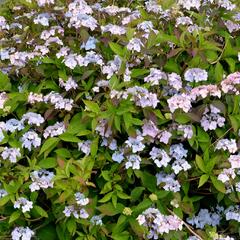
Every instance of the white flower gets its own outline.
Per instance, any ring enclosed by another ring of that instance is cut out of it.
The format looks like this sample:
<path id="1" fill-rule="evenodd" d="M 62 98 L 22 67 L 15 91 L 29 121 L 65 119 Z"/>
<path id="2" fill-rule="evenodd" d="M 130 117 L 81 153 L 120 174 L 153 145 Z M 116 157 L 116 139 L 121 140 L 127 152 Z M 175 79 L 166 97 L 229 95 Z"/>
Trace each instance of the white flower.
<path id="1" fill-rule="evenodd" d="M 102 217 L 98 215 L 94 215 L 90 220 L 90 221 L 93 225 L 97 225 L 102 226 L 103 225 L 102 218 Z"/>
<path id="2" fill-rule="evenodd" d="M 121 151 L 117 151 L 113 153 L 112 158 L 113 161 L 120 163 L 124 160 L 124 153 Z"/>
<path id="3" fill-rule="evenodd" d="M 163 132 L 162 130 L 159 136 L 159 141 L 165 144 L 168 144 L 170 137 L 171 139 L 172 134 L 169 132 L 165 130 Z"/>
<path id="4" fill-rule="evenodd" d="M 137 154 L 133 154 L 127 157 L 127 161 L 125 165 L 126 169 L 130 168 L 135 169 L 140 169 L 140 164 L 141 160 L 140 156 L 136 155 Z"/>
<path id="5" fill-rule="evenodd" d="M 110 61 L 108 61 L 107 65 L 104 65 L 102 69 L 102 73 L 105 74 L 107 74 L 107 79 L 110 79 L 113 75 L 113 74 L 118 72 L 121 66 L 122 62 L 122 61 L 119 56 L 115 55 L 114 58 L 114 60 Z"/>
<path id="6" fill-rule="evenodd" d="M 89 215 L 85 209 L 81 208 L 76 208 L 72 205 L 68 206 L 66 206 L 63 212 L 64 213 L 66 217 L 70 217 L 72 215 L 76 218 L 78 219 L 81 218 L 85 219 L 89 217 Z"/>
<path id="7" fill-rule="evenodd" d="M 1 155 L 4 160 L 9 159 L 10 162 L 15 163 L 17 162 L 17 158 L 20 158 L 21 156 L 20 149 L 18 148 L 11 148 L 5 147 L 2 153 L 1 154 Z"/>
<path id="8" fill-rule="evenodd" d="M 37 190 L 51 188 L 53 187 L 53 179 L 55 175 L 51 172 L 44 169 L 40 169 L 42 170 L 37 170 L 32 172 L 30 176 L 32 181 L 32 182 L 29 187 L 32 193 L 33 192 Z"/>
<path id="9" fill-rule="evenodd" d="M 66 128 L 64 122 L 56 122 L 54 125 L 50 126 L 49 126 L 44 130 L 43 134 L 44 138 L 48 138 L 49 136 L 52 137 L 58 136 L 65 132 L 66 130 Z"/>
<path id="10" fill-rule="evenodd" d="M 71 111 L 71 110 L 73 106 L 73 100 L 71 99 L 63 98 L 59 93 L 51 92 L 45 96 L 44 97 L 44 102 L 49 102 L 54 105 L 55 109 L 62 109 L 67 111 Z"/>
<path id="11" fill-rule="evenodd" d="M 144 45 L 140 39 L 138 38 L 132 38 L 127 45 L 127 49 L 130 50 L 134 50 L 138 52 L 141 52 L 141 47 L 145 46 Z"/>
<path id="12" fill-rule="evenodd" d="M 78 63 L 76 59 L 76 54 L 70 54 L 65 56 L 63 61 L 65 65 L 71 69 L 74 69 L 77 65 Z"/>
<path id="13" fill-rule="evenodd" d="M 210 113 L 208 107 L 206 107 L 202 118 L 200 122 L 201 122 L 201 126 L 203 127 L 205 131 L 211 130 L 215 130 L 218 127 L 222 127 L 224 126 L 225 118 L 220 115 L 219 116 L 220 110 L 212 105 L 210 105 Z"/>
<path id="14" fill-rule="evenodd" d="M 8 97 L 6 93 L 7 92 L 4 92 L 0 93 L 0 109 L 3 109 L 4 107 L 4 103 L 7 101 Z"/>
<path id="15" fill-rule="evenodd" d="M 138 135 L 138 136 L 134 138 L 133 137 L 129 137 L 127 138 L 129 139 L 124 142 L 126 143 L 128 147 L 132 148 L 132 152 L 135 153 L 141 151 L 145 148 L 145 146 L 142 142 L 142 141 L 144 138 L 142 136 Z"/>
<path id="16" fill-rule="evenodd" d="M 41 115 L 33 112 L 29 112 L 23 115 L 21 120 L 22 122 L 27 121 L 29 125 L 34 125 L 39 126 L 43 123 L 44 123 L 45 120 L 44 119 Z"/>
<path id="17" fill-rule="evenodd" d="M 114 35 L 124 35 L 126 32 L 126 28 L 124 26 L 120 26 L 112 24 L 108 24 L 104 26 L 101 26 L 102 33 L 109 32 Z"/>
<path id="18" fill-rule="evenodd" d="M 75 194 L 75 199 L 77 204 L 81 206 L 84 206 L 88 204 L 89 202 L 89 198 L 87 198 L 84 196 L 85 195 L 79 192 L 78 192 L 76 193 Z"/>
<path id="19" fill-rule="evenodd" d="M 21 139 L 22 145 L 22 147 L 27 148 L 30 152 L 32 148 L 33 147 L 38 148 L 41 144 L 41 139 L 37 134 L 37 133 L 33 131 L 29 131 L 25 133 L 24 134 Z"/>
<path id="20" fill-rule="evenodd" d="M 193 130 L 191 125 L 179 125 L 178 127 L 178 131 L 183 131 L 183 136 L 188 139 L 191 139 L 193 135 Z"/>
<path id="21" fill-rule="evenodd" d="M 12 132 L 15 132 L 16 130 L 20 131 L 20 130 L 24 129 L 24 126 L 22 122 L 16 119 L 11 119 L 7 120 L 5 124 L 5 128 L 4 130 Z"/>
<path id="22" fill-rule="evenodd" d="M 189 112 L 192 106 L 191 104 L 191 100 L 190 96 L 185 94 L 180 94 L 182 95 L 175 95 L 170 98 L 167 100 L 169 108 L 172 113 L 176 111 L 174 110 L 181 109 L 185 112 Z"/>
<path id="23" fill-rule="evenodd" d="M 176 159 L 176 160 L 180 160 L 186 157 L 187 157 L 188 150 L 184 149 L 183 144 L 181 143 L 177 144 L 174 144 L 170 146 L 170 156 Z"/>
<path id="24" fill-rule="evenodd" d="M 176 181 L 174 178 L 176 176 L 173 174 L 168 175 L 168 174 L 161 172 L 156 174 L 157 181 L 157 185 L 159 185 L 163 183 L 166 184 L 163 187 L 164 190 L 168 191 L 179 192 L 180 190 L 180 184 L 177 179 Z"/>
<path id="25" fill-rule="evenodd" d="M 178 27 L 178 25 L 192 25 L 193 23 L 190 17 L 184 17 L 186 16 L 182 17 L 178 17 L 176 20 L 176 25 L 174 26 Z"/>
<path id="26" fill-rule="evenodd" d="M 168 163 L 172 160 L 171 159 L 166 152 L 166 151 L 163 150 L 155 147 L 154 146 L 150 152 L 150 157 L 159 168 L 163 166 L 166 167 L 167 167 Z"/>
<path id="27" fill-rule="evenodd" d="M 78 86 L 78 85 L 75 80 L 74 81 L 72 77 L 69 77 L 67 81 L 62 80 L 64 79 L 59 78 L 59 86 L 65 88 L 66 91 L 68 91 L 72 89 L 76 89 Z"/>
<path id="28" fill-rule="evenodd" d="M 8 195 L 7 191 L 4 189 L 0 189 L 0 199 Z"/>
<path id="29" fill-rule="evenodd" d="M 190 69 L 189 69 L 185 72 L 184 77 L 186 81 L 193 82 L 206 81 L 208 77 L 208 75 L 207 71 L 199 68 L 192 68 Z"/>
<path id="30" fill-rule="evenodd" d="M 174 215 L 165 215 L 161 214 L 159 210 L 155 208 L 149 208 L 142 212 L 137 218 L 138 223 L 143 226 L 146 227 L 148 232 L 147 239 L 159 239 L 160 235 L 164 234 L 165 233 L 169 233 L 169 231 L 173 231 L 182 230 L 183 222 L 181 219 Z"/>
<path id="31" fill-rule="evenodd" d="M 25 198 L 21 197 L 17 199 L 14 203 L 14 208 L 16 208 L 21 209 L 23 213 L 30 211 L 33 207 L 33 202 L 31 201 L 29 201 Z"/>
<path id="32" fill-rule="evenodd" d="M 163 72 L 157 69 L 153 68 L 150 69 L 150 74 L 146 77 L 144 79 L 145 82 L 147 82 L 151 83 L 152 86 L 157 85 L 159 85 L 159 81 L 163 79 L 165 80 L 167 79 L 167 75 Z"/>
<path id="33" fill-rule="evenodd" d="M 234 169 L 228 168 L 230 169 L 223 169 L 223 171 L 219 174 L 218 179 L 219 180 L 223 182 L 224 183 L 230 180 L 230 179 L 234 179 L 236 176 Z"/>
<path id="34" fill-rule="evenodd" d="M 11 233 L 12 240 L 28 240 L 32 239 L 33 235 L 34 237 L 34 232 L 28 227 L 15 227 L 13 231 Z"/>
<path id="35" fill-rule="evenodd" d="M 237 220 L 235 221 L 240 222 L 240 209 L 239 205 L 234 205 L 236 206 L 231 206 L 226 209 L 224 213 L 225 213 L 225 216 L 227 221 L 232 220 Z"/>
<path id="36" fill-rule="evenodd" d="M 38 103 L 39 102 L 43 102 L 43 95 L 41 94 L 30 92 L 28 98 L 28 102 L 32 104 Z"/>
<path id="37" fill-rule="evenodd" d="M 231 168 L 236 169 L 240 169 L 240 155 L 239 154 L 237 155 L 230 155 L 229 159 L 228 159 L 231 164 Z"/>
<path id="38" fill-rule="evenodd" d="M 91 145 L 92 141 L 88 140 L 87 141 L 81 142 L 78 143 L 78 149 L 84 153 L 88 156 L 90 153 L 91 149 Z"/>
<path id="39" fill-rule="evenodd" d="M 191 165 L 184 159 L 180 159 L 175 161 L 174 161 L 172 165 L 172 168 L 175 174 L 177 174 L 181 171 L 183 170 L 186 171 L 190 169 L 191 167 Z"/>
<path id="40" fill-rule="evenodd" d="M 222 218 L 220 214 L 220 212 L 209 212 L 208 209 L 201 209 L 198 214 L 198 215 L 191 218 L 187 218 L 187 222 L 194 226 L 195 224 L 196 228 L 198 228 L 203 229 L 205 225 L 214 226 L 220 225 L 219 224 Z"/>
<path id="41" fill-rule="evenodd" d="M 220 150 L 221 150 L 221 149 L 225 151 L 226 150 L 227 150 L 231 153 L 235 153 L 236 152 L 238 148 L 236 142 L 236 140 L 234 139 L 228 140 L 230 139 L 220 139 L 217 143 L 216 147 L 215 148 L 215 149 Z"/>
<path id="42" fill-rule="evenodd" d="M 89 50 L 97 48 L 96 47 L 96 43 L 98 43 L 98 40 L 95 38 L 90 36 L 87 41 L 85 44 L 85 42 L 81 45 L 81 49 L 85 48 L 83 49 L 88 50 Z"/>
<path id="43" fill-rule="evenodd" d="M 168 77 L 168 84 L 172 87 L 178 91 L 182 88 L 182 83 L 181 76 L 175 73 L 172 73 L 167 75 Z"/>
<path id="44" fill-rule="evenodd" d="M 49 22 L 50 16 L 48 13 L 43 13 L 39 14 L 36 18 L 34 18 L 33 22 L 36 24 L 40 24 L 44 26 L 49 26 Z"/>
<path id="45" fill-rule="evenodd" d="M 54 0 L 37 0 L 37 3 L 39 7 L 46 6 L 44 5 L 54 4 Z"/>
<path id="46" fill-rule="evenodd" d="M 149 136 L 153 138 L 154 138 L 158 135 L 160 131 L 159 130 L 155 124 L 155 123 L 150 120 L 149 121 L 145 121 L 144 126 L 143 124 L 142 129 L 143 131 L 142 136 Z"/>
<path id="47" fill-rule="evenodd" d="M 200 0 L 178 0 L 178 4 L 182 6 L 184 8 L 188 10 L 190 10 L 192 8 L 196 8 L 198 10 L 200 8 L 201 4 Z"/>

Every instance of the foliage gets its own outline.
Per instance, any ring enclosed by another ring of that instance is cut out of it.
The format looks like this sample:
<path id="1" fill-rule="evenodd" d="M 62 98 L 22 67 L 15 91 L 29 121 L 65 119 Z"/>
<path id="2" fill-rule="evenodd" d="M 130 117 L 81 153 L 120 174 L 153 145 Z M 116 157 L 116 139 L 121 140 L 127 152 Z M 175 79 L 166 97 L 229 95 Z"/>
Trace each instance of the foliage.
<path id="1" fill-rule="evenodd" d="M 0 193 L 0 239 L 22 239 L 14 235 L 22 226 L 31 235 L 25 239 L 64 240 L 100 240 L 111 239 L 115 240 L 148 239 L 239 239 L 240 221 L 240 170 L 239 139 L 240 117 L 240 72 L 239 54 L 240 50 L 240 14 L 238 6 L 227 0 L 129 1 L 37 0 L 10 0 L 0 6 L 0 69 L 0 158 L 1 162 L 0 175 L 1 188 Z"/>

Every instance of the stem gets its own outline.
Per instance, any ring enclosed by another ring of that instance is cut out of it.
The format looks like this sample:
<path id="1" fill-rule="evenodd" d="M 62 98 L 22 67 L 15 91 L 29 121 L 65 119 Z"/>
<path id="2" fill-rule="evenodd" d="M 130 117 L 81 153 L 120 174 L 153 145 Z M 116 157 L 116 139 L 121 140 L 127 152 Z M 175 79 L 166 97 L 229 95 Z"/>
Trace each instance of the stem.
<path id="1" fill-rule="evenodd" d="M 233 129 L 232 127 L 230 128 L 221 136 L 208 147 L 210 148 L 211 147 L 218 141 L 223 137 L 230 131 Z"/>
<path id="2" fill-rule="evenodd" d="M 192 234 L 198 238 L 200 239 L 198 240 L 203 240 L 203 238 L 195 232 L 193 231 L 190 225 L 189 225 L 177 216 L 174 212 L 167 208 L 167 209 L 170 213 L 178 218 L 183 224 Z"/>

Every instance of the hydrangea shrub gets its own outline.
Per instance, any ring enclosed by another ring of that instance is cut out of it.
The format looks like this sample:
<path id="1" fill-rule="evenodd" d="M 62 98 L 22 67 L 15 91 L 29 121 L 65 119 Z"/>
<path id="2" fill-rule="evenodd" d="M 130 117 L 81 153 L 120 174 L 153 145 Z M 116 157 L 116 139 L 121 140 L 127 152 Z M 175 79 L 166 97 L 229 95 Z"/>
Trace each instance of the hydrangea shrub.
<path id="1" fill-rule="evenodd" d="M 0 8 L 0 162 L 0 238 L 18 240 L 38 239 L 43 240 L 105 240 L 109 239 L 118 240 L 149 239 L 182 240 L 238 240 L 240 230 L 240 130 L 240 10 L 238 1 L 222 0 L 154 0 L 140 1 L 51 0 L 7 0 Z"/>

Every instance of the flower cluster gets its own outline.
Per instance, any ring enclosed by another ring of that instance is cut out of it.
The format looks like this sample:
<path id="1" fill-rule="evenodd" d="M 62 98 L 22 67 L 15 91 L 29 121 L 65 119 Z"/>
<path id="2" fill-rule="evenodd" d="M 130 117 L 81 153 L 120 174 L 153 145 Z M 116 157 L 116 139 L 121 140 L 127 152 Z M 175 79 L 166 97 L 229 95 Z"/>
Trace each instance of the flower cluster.
<path id="1" fill-rule="evenodd" d="M 233 0 L 187 0 L 167 1 L 149 0 L 144 1 L 76 0 L 61 1 L 53 0 L 7 0 L 0 8 L 0 158 L 1 162 L 0 177 L 0 195 L 1 215 L 0 238 L 25 239 L 58 239 L 117 239 L 118 235 L 126 239 L 230 239 L 238 239 L 240 184 L 240 156 L 239 151 L 240 133 L 240 46 L 239 42 L 240 20 L 240 4 Z"/>

